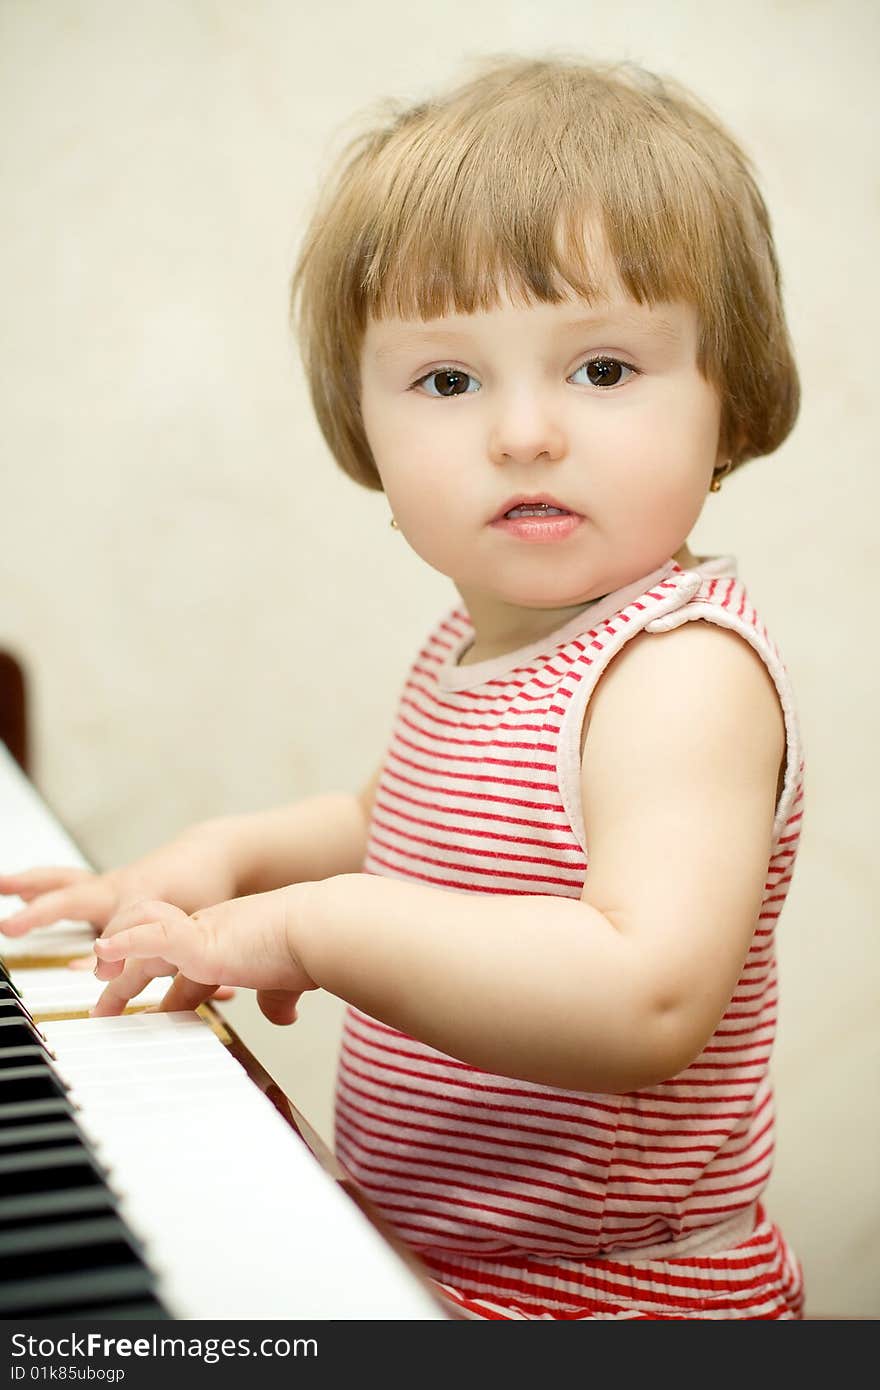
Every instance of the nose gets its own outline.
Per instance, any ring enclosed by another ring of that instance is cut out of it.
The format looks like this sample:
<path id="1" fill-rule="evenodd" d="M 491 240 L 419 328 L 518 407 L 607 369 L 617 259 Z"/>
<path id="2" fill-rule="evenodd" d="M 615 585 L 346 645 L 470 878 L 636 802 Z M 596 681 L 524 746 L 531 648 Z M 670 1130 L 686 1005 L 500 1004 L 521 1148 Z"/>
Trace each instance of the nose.
<path id="1" fill-rule="evenodd" d="M 549 402 L 538 392 L 523 388 L 512 392 L 499 402 L 490 427 L 488 450 L 492 462 L 503 463 L 511 462 L 530 463 L 542 458 L 552 461 L 563 457 L 566 447 L 565 435 L 561 423 Z"/>

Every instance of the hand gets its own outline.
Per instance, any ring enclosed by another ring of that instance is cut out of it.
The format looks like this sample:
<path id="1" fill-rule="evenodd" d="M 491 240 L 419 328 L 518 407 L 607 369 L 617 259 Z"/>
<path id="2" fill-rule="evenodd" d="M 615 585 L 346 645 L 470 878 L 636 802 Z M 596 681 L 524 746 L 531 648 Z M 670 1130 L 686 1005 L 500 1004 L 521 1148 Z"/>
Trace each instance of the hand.
<path id="1" fill-rule="evenodd" d="M 194 826 L 173 842 L 130 864 L 101 874 L 80 867 L 60 866 L 39 867 L 0 876 L 0 896 L 18 895 L 28 905 L 0 922 L 0 933 L 14 938 L 61 920 L 84 921 L 98 933 L 125 907 L 148 898 L 168 900 L 187 913 L 210 903 L 234 898 L 237 889 L 226 852 L 206 827 Z M 97 959 L 91 955 L 70 961 L 70 969 L 93 969 Z M 217 992 L 216 998 L 233 998 L 234 991 L 226 987 Z"/>
<path id="2" fill-rule="evenodd" d="M 236 897 L 237 889 L 228 851 L 219 833 L 208 823 L 191 827 L 172 842 L 125 866 L 100 874 L 80 867 L 58 866 L 39 867 L 0 876 L 0 896 L 18 895 L 28 905 L 0 922 L 0 932 L 15 937 L 63 919 L 88 922 L 99 932 L 124 906 L 146 898 L 167 900 L 187 912 Z"/>
<path id="3" fill-rule="evenodd" d="M 146 900 L 128 906 L 115 916 L 95 944 L 98 978 L 109 982 L 91 1013 L 95 1016 L 118 1015 L 152 978 L 178 972 L 160 1007 L 164 1010 L 193 1009 L 213 994 L 218 985 L 236 985 L 256 989 L 260 1011 L 274 1024 L 291 1024 L 297 1017 L 296 1005 L 302 992 L 318 988 L 296 953 L 297 926 L 302 922 L 310 884 L 304 883 L 275 891 L 236 898 L 188 915 L 172 903 Z"/>
<path id="4" fill-rule="evenodd" d="M 67 968 L 74 971 L 95 971 L 98 962 L 95 954 L 91 953 L 89 955 L 76 957 L 67 962 Z M 212 997 L 219 1001 L 229 1000 L 235 997 L 236 991 L 228 986 L 219 986 L 214 992 Z"/>
<path id="5" fill-rule="evenodd" d="M 47 866 L 21 871 L 17 873 L 0 875 L 0 896 L 18 896 L 28 905 L 0 921 L 0 932 L 11 937 L 19 937 L 38 927 L 46 926 L 63 919 L 88 922 L 99 931 L 106 924 L 118 906 L 120 892 L 119 871 L 100 875 L 84 868 L 65 866 Z"/>

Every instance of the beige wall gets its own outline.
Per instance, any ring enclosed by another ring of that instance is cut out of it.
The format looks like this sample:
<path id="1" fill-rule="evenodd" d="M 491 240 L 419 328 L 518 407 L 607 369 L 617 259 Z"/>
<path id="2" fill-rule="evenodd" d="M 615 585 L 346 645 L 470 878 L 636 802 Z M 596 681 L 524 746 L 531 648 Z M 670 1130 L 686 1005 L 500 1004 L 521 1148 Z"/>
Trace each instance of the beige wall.
<path id="1" fill-rule="evenodd" d="M 423 566 L 389 527 L 385 499 L 359 490 L 333 468 L 313 421 L 286 324 L 286 284 L 307 205 L 351 115 L 386 93 L 413 99 L 462 71 L 466 57 L 495 50 L 632 58 L 691 83 L 727 120 L 755 158 L 774 218 L 805 399 L 797 431 L 774 459 L 753 465 L 710 500 L 692 543 L 699 552 L 732 551 L 795 679 L 808 759 L 808 802 L 803 847 L 780 935 L 782 1013 L 775 1067 L 779 1110 L 778 1157 L 768 1203 L 803 1257 L 813 1313 L 880 1314 L 876 879 L 869 711 L 877 708 L 876 662 L 860 636 L 876 552 L 876 148 L 877 8 L 865 0 L 742 0 L 736 4 L 484 0 L 480 5 L 209 0 L 4 0 L 0 7 L 0 195 L 2 199 L 0 645 L 19 651 L 31 671 L 37 784 L 92 859 L 103 867 L 136 856 L 194 819 L 360 784 L 383 749 L 400 680 L 426 627 L 454 596 L 448 581 Z M 317 1128 L 327 1137 L 340 1012 L 334 999 L 310 996 L 293 1031 L 271 1030 L 244 996 L 229 1011 Z"/>

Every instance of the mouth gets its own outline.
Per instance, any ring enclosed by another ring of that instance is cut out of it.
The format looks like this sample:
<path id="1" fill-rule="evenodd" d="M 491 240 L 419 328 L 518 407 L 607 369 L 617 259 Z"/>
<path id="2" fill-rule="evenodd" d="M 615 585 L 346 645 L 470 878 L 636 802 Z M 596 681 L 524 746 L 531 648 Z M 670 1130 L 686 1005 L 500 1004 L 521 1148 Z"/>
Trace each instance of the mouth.
<path id="1" fill-rule="evenodd" d="M 493 522 L 497 522 L 531 517 L 547 519 L 558 516 L 578 516 L 556 499 L 545 495 L 531 498 L 520 496 L 509 499 L 502 509 L 493 517 Z"/>
<path id="2" fill-rule="evenodd" d="M 557 499 L 544 496 L 539 498 L 525 498 L 521 497 L 509 499 L 505 508 L 499 512 L 490 524 L 495 531 L 506 534 L 513 541 L 544 544 L 564 541 L 578 529 L 584 520 L 582 516 L 563 506 Z"/>

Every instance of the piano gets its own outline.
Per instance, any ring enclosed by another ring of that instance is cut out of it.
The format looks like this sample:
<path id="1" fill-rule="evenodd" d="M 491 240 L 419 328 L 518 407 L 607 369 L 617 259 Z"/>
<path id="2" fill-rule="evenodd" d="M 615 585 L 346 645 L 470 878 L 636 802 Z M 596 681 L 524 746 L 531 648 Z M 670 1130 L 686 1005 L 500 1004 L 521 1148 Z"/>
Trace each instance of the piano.
<path id="1" fill-rule="evenodd" d="M 103 987 L 90 972 L 67 969 L 70 959 L 91 953 L 92 931 L 85 923 L 59 923 L 24 937 L 0 939 L 0 1319 L 449 1319 L 425 1272 L 345 1175 L 323 1144 L 210 1003 L 191 1013 L 152 1012 L 168 983 L 156 980 L 121 1017 L 92 1019 L 87 1012 Z M 87 865 L 76 846 L 0 741 L 0 862 L 5 873 L 43 863 Z M 18 898 L 0 899 L 0 919 L 18 908 Z"/>

